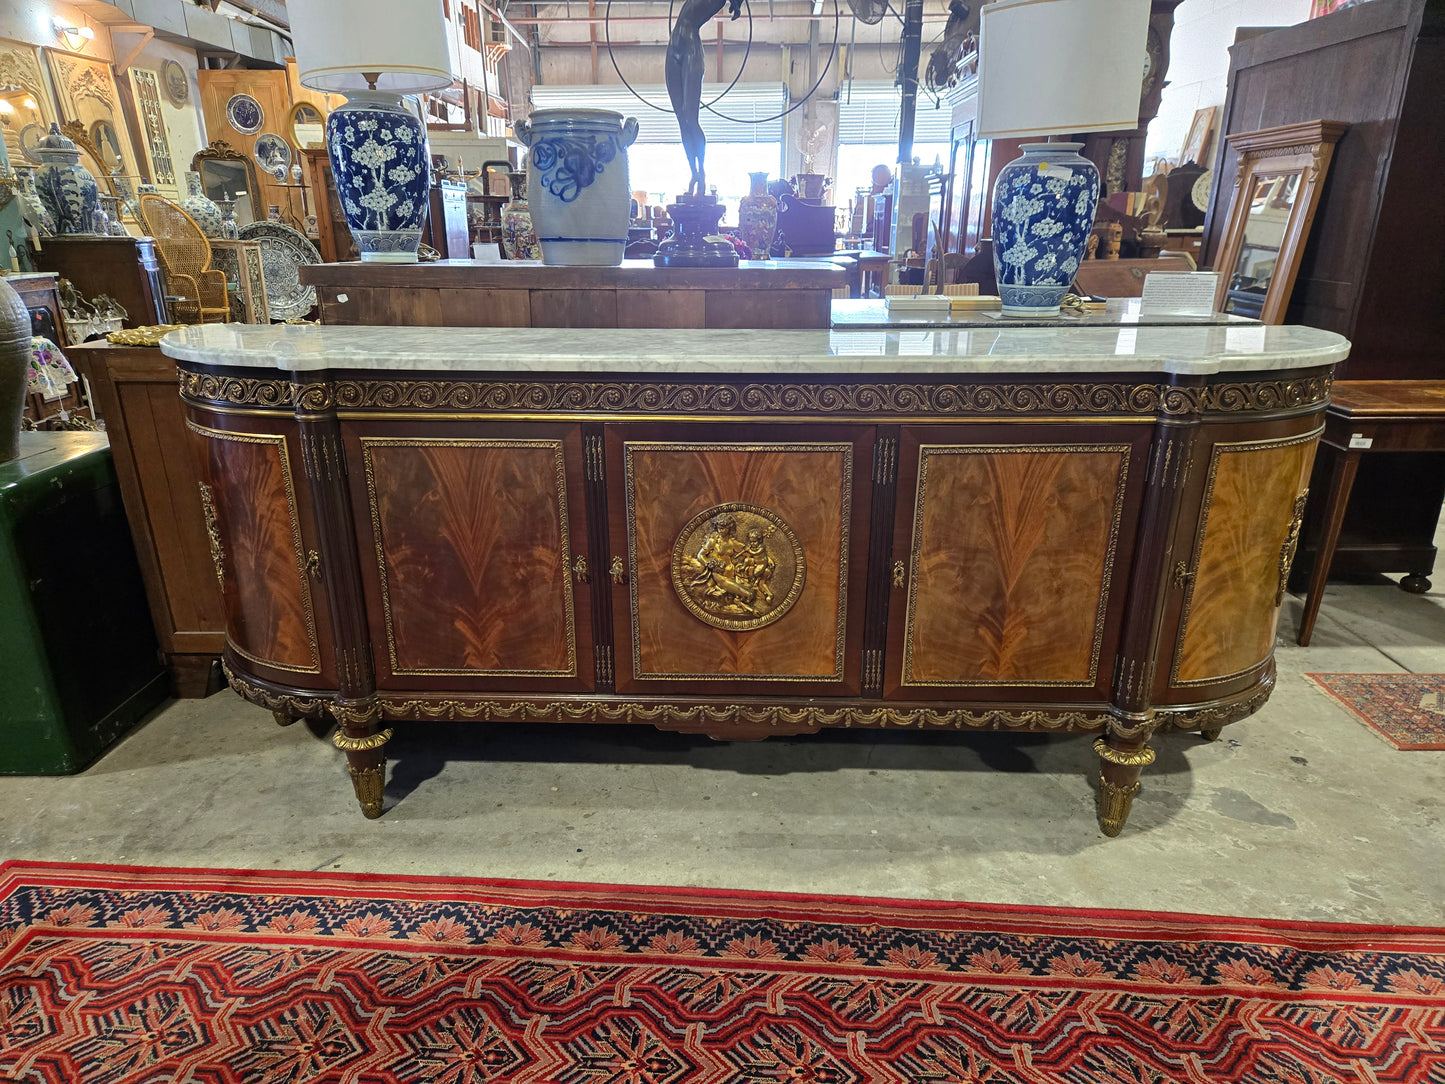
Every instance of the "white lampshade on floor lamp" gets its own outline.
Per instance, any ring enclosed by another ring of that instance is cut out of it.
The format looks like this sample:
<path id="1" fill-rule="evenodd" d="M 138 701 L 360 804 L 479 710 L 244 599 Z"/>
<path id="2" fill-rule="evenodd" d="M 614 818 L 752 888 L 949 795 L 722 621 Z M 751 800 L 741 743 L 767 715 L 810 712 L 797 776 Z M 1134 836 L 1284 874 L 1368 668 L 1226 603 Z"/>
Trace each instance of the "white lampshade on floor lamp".
<path id="1" fill-rule="evenodd" d="M 996 0 L 980 8 L 978 134 L 980 138 L 1042 139 L 1061 134 L 1137 128 L 1150 0 Z M 992 204 L 992 230 L 995 271 L 1005 316 L 1056 315 L 1082 258 L 1096 212 L 1100 189 L 1098 169 L 1079 153 L 1082 143 L 1024 142 L 1022 156 L 1006 164 L 996 180 Z"/>
<path id="2" fill-rule="evenodd" d="M 453 83 L 444 17 L 440 0 L 290 0 L 287 5 L 300 83 L 315 90 L 345 94 L 348 101 L 329 115 L 326 131 L 329 156 L 346 218 L 364 262 L 415 262 L 427 211 L 430 187 L 430 158 L 425 124 L 403 101 L 404 96 L 448 87 Z"/>

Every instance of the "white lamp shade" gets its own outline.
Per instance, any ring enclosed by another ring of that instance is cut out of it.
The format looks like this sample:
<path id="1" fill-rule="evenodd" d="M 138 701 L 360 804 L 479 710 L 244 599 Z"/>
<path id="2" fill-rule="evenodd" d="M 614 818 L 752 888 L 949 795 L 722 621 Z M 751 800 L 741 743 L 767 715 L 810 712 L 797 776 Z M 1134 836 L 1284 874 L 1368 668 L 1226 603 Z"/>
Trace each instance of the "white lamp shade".
<path id="1" fill-rule="evenodd" d="M 978 135 L 987 138 L 1037 138 L 1058 134 L 1132 129 L 1137 127 L 1145 61 L 1150 0 L 996 0 L 981 7 L 978 82 Z"/>
<path id="2" fill-rule="evenodd" d="M 343 93 L 369 88 L 363 73 L 379 73 L 375 88 L 405 95 L 443 88 L 452 84 L 446 29 L 441 0 L 290 0 L 287 6 L 300 83 L 315 90 Z"/>

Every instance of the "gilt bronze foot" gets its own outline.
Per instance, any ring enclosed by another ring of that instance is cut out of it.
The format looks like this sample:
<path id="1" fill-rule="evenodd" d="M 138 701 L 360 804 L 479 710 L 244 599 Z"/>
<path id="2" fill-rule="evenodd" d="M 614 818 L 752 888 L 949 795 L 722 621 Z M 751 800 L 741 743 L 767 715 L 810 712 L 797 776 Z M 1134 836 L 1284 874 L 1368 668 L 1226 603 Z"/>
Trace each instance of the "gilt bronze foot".
<path id="1" fill-rule="evenodd" d="M 1152 763 L 1156 752 L 1142 740 L 1127 741 L 1113 737 L 1096 739 L 1093 748 L 1102 761 L 1097 807 L 1100 828 L 1108 837 L 1115 837 L 1120 833 L 1129 814 L 1133 800 L 1140 790 L 1138 779 L 1142 768 Z"/>
<path id="2" fill-rule="evenodd" d="M 283 727 L 289 726 L 297 722 L 299 717 L 283 711 L 273 711 L 273 717 L 276 724 Z"/>
<path id="3" fill-rule="evenodd" d="M 1222 731 L 1222 727 L 1217 726 L 1215 727 L 1206 727 L 1201 729 L 1200 734 L 1207 741 L 1211 742 L 1215 741 L 1219 738 Z"/>

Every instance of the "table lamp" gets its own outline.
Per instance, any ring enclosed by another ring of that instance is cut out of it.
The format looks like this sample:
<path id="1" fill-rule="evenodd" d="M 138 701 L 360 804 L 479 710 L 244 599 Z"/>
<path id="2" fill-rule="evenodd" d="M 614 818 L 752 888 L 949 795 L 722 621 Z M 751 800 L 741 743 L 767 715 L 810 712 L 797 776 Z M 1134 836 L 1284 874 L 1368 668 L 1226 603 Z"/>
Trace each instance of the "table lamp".
<path id="1" fill-rule="evenodd" d="M 1033 139 L 1084 132 L 1132 130 L 1137 127 L 1143 74 L 1147 75 L 1146 42 L 1150 0 L 997 0 L 981 7 L 979 58 L 978 137 Z M 1079 153 L 1081 142 L 1024 142 L 1022 156 L 1008 163 L 997 176 L 992 203 L 992 232 L 995 270 L 1004 315 L 1029 317 L 1056 315 L 1082 258 L 1098 204 L 1100 182 L 1097 168 Z"/>
<path id="2" fill-rule="evenodd" d="M 287 4 L 300 83 L 315 90 L 346 94 L 348 102 L 331 112 L 326 124 L 326 143 L 342 207 L 363 262 L 415 263 L 427 211 L 430 187 L 430 157 L 425 124 L 402 98 L 453 84 L 442 4 L 435 0 L 292 0 Z"/>

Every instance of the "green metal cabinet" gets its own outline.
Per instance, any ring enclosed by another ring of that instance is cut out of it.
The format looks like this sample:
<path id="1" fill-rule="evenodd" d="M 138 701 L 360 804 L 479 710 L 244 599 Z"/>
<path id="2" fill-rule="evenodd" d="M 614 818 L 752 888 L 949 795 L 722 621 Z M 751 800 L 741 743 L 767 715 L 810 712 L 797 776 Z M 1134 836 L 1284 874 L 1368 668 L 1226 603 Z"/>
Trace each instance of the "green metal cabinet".
<path id="1" fill-rule="evenodd" d="M 167 696 L 167 678 L 157 656 L 157 645 L 108 444 L 103 434 L 68 432 L 21 433 L 20 458 L 0 465 L 0 774 L 61 774 L 80 771 Z"/>

